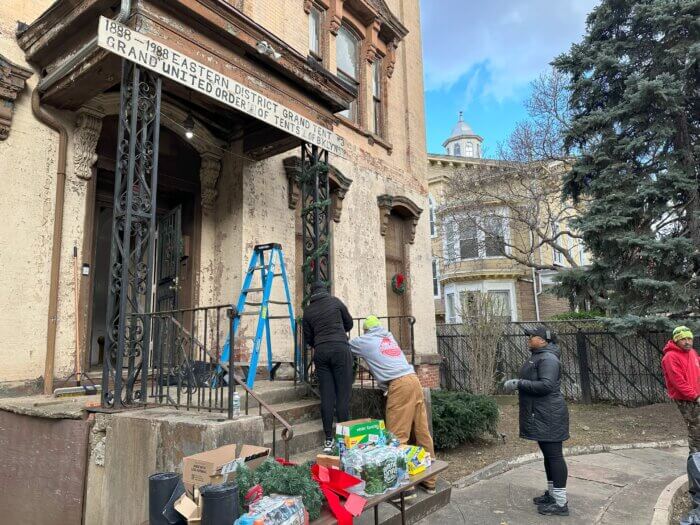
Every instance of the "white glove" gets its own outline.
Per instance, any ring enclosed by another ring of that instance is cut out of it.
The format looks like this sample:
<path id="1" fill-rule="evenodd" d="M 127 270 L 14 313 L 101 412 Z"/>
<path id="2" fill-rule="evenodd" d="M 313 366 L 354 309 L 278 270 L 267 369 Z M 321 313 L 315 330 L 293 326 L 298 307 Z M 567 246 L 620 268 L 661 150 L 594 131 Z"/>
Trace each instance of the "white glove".
<path id="1" fill-rule="evenodd" d="M 507 393 L 511 393 L 517 390 L 518 388 L 519 383 L 520 379 L 509 379 L 511 380 L 506 380 L 503 384 L 504 391 Z"/>

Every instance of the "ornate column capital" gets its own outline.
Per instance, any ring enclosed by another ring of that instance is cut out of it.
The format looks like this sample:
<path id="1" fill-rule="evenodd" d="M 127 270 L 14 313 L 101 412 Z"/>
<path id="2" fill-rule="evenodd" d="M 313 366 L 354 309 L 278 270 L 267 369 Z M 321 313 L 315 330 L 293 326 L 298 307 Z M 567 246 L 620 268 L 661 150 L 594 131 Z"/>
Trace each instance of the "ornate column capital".
<path id="1" fill-rule="evenodd" d="M 221 170 L 221 157 L 213 153 L 206 152 L 201 154 L 200 174 L 201 192 L 201 204 L 203 209 L 209 211 L 213 209 L 218 195 L 218 191 L 216 186 Z"/>
<path id="2" fill-rule="evenodd" d="M 73 157 L 75 174 L 79 179 L 88 180 L 92 177 L 93 171 L 93 167 L 98 159 L 96 149 L 102 126 L 102 115 L 87 109 L 82 109 L 77 112 L 76 125 L 74 135 L 74 148 Z"/>
<path id="3" fill-rule="evenodd" d="M 5 140 L 9 135 L 12 119 L 15 100 L 24 89 L 26 84 L 26 80 L 32 75 L 32 71 L 12 63 L 0 54 L 0 140 Z"/>

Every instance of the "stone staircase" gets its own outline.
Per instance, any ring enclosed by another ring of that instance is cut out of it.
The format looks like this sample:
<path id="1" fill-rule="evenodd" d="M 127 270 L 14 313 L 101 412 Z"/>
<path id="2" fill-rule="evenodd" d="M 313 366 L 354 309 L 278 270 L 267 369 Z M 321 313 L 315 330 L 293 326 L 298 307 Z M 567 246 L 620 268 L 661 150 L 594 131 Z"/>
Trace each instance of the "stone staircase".
<path id="1" fill-rule="evenodd" d="M 299 384 L 295 387 L 292 381 L 264 381 L 260 380 L 256 382 L 254 390 L 262 399 L 293 427 L 294 435 L 289 444 L 290 462 L 301 463 L 314 459 L 323 446 L 324 436 L 320 415 L 320 401 L 307 386 Z M 419 489 L 417 498 L 413 500 L 407 508 L 407 523 L 415 523 L 449 503 L 451 492 L 451 484 L 439 479 L 436 494 L 430 495 Z M 401 523 L 400 512 L 389 504 L 381 504 L 379 516 L 381 524 L 397 525 Z M 273 417 L 263 408 L 262 413 L 265 425 L 264 446 L 273 448 Z M 276 455 L 281 458 L 284 454 L 284 448 L 281 436 L 281 425 L 277 424 L 275 433 Z M 373 512 L 366 512 L 355 521 L 356 525 L 374 524 Z M 258 414 L 258 404 L 252 397 L 248 400 L 250 414 Z M 242 393 L 241 410 L 245 408 L 245 395 Z"/>

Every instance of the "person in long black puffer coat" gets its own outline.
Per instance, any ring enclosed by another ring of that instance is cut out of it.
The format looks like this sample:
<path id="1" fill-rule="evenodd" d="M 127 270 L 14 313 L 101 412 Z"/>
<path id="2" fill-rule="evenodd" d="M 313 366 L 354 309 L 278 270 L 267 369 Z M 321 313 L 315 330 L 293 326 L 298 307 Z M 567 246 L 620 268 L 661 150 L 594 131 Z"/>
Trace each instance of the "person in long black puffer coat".
<path id="1" fill-rule="evenodd" d="M 512 379 L 504 382 L 504 389 L 508 392 L 519 391 L 519 422 L 521 438 L 537 441 L 544 457 L 544 463 L 547 479 L 547 489 L 543 495 L 533 499 L 540 514 L 565 516 L 569 515 L 566 487 L 568 472 L 562 449 L 564 440 L 569 439 L 569 418 L 568 409 L 560 388 L 561 368 L 559 357 L 561 352 L 556 343 L 556 335 L 542 325 L 535 329 L 524 331 L 529 336 L 528 347 L 532 354 L 522 367 L 518 379 Z"/>

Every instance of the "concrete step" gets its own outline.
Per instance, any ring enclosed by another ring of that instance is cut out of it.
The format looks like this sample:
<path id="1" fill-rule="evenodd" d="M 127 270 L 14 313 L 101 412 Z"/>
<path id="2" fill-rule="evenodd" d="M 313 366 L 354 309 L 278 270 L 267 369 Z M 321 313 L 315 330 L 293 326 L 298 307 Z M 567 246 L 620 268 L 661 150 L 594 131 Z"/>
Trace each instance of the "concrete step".
<path id="1" fill-rule="evenodd" d="M 436 485 L 436 493 L 431 495 L 425 492 L 419 486 L 416 490 L 417 496 L 412 500 L 406 503 L 406 524 L 414 524 L 425 518 L 439 509 L 449 504 L 451 496 L 451 484 L 445 480 L 438 478 Z M 401 525 L 402 521 L 400 511 L 389 502 L 380 504 L 379 509 L 379 524 L 384 525 Z M 370 525 L 374 524 L 374 510 L 370 508 L 352 522 L 357 525 Z M 426 521 L 433 524 L 429 517 Z"/>
<path id="2" fill-rule="evenodd" d="M 275 381 L 263 380 L 256 380 L 253 390 L 263 401 L 269 405 L 281 404 L 299 400 L 310 396 L 311 392 L 308 386 L 298 382 L 295 386 L 293 381 L 279 380 Z M 253 397 L 248 395 L 242 388 L 238 387 L 237 391 L 241 397 L 241 407 L 242 413 L 245 409 L 246 397 L 248 397 L 248 409 L 259 406 L 257 402 Z"/>
<path id="3" fill-rule="evenodd" d="M 309 461 L 316 461 L 316 456 L 322 452 L 321 447 L 317 447 L 307 451 L 294 454 L 295 455 L 290 456 L 290 461 L 297 464 L 301 464 L 305 463 Z"/>
<path id="4" fill-rule="evenodd" d="M 289 453 L 290 457 L 294 456 L 301 453 L 315 450 L 321 452 L 323 447 L 324 435 L 321 419 L 293 425 L 294 435 L 289 444 Z M 284 453 L 284 449 L 281 437 L 281 429 L 278 428 L 276 434 L 277 447 L 276 448 L 276 455 L 281 458 Z M 272 447 L 273 435 L 272 430 L 267 430 L 264 435 L 264 446 L 268 447 Z"/>
<path id="5" fill-rule="evenodd" d="M 291 425 L 295 426 L 299 424 L 320 418 L 320 401 L 316 398 L 306 398 L 285 403 L 270 405 L 274 410 Z M 262 414 L 265 425 L 265 430 L 272 430 L 274 417 L 263 408 Z M 281 428 L 278 422 L 277 427 Z"/>

